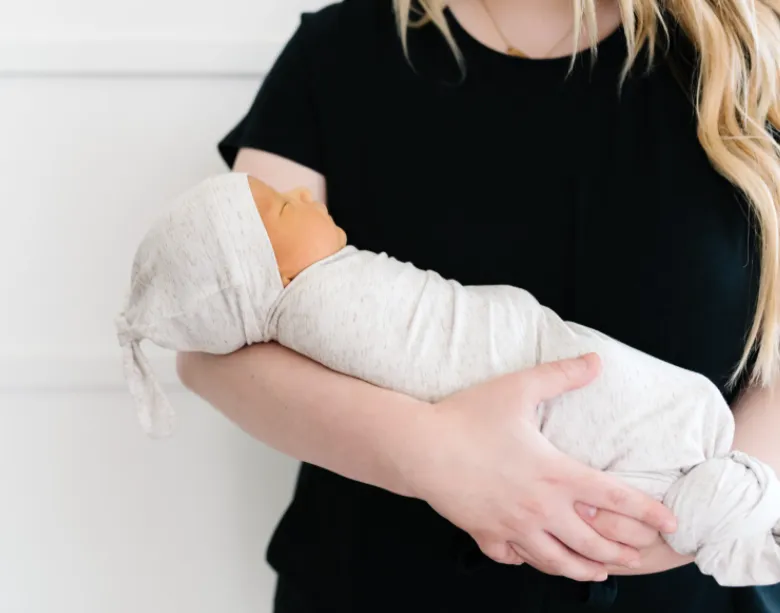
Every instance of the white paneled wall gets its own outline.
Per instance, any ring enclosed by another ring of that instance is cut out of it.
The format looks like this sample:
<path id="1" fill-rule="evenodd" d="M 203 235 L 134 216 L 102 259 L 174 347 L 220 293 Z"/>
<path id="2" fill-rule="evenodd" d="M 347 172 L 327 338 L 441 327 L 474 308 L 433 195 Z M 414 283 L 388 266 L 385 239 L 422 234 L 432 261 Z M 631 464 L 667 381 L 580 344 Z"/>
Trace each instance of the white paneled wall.
<path id="1" fill-rule="evenodd" d="M 131 2 L 106 2 L 102 0 L 27 0 L 3 3 L 0 22 L 0 36 L 7 38 L 90 39 L 108 39 L 116 37 L 172 37 L 176 39 L 278 40 L 297 23 L 300 11 L 318 8 L 328 2 L 321 0 L 137 0 Z"/>
<path id="2" fill-rule="evenodd" d="M 137 435 L 129 418 L 132 409 L 126 395 L 110 390 L 0 392 L 0 481 L 3 490 L 0 517 L 0 610 L 4 613 L 269 613 L 274 579 L 262 556 L 272 530 L 291 495 L 291 463 L 235 432 L 218 414 L 180 392 L 170 394 L 182 414 L 178 436 L 163 443 L 152 443 Z"/>
<path id="3" fill-rule="evenodd" d="M 2 4 L 0 11 L 0 484 L 0 610 L 4 613 L 214 613 L 268 613 L 274 578 L 263 559 L 268 538 L 290 497 L 295 464 L 257 443 L 176 384 L 172 355 L 149 349 L 180 413 L 179 429 L 173 440 L 151 441 L 140 432 L 122 380 L 112 322 L 127 286 L 130 261 L 139 239 L 160 207 L 175 194 L 223 166 L 215 151 L 216 142 L 246 111 L 266 69 L 296 25 L 301 11 L 324 5 L 324 0 L 141 0 L 131 3 L 108 3 L 95 0 L 30 0 Z"/>

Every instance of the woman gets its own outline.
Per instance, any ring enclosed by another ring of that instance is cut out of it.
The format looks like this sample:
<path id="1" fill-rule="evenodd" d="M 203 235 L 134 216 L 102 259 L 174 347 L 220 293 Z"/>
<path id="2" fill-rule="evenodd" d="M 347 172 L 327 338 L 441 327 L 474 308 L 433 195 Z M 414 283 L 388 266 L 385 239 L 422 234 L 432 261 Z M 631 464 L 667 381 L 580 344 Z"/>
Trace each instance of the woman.
<path id="1" fill-rule="evenodd" d="M 354 245 L 394 255 L 467 284 L 511 284 L 525 288 L 564 318 L 588 325 L 664 360 L 703 373 L 718 385 L 736 410 L 738 446 L 780 469 L 780 456 L 770 437 L 780 429 L 778 334 L 778 218 L 780 159 L 767 123 L 779 125 L 780 1 L 720 0 L 575 0 L 535 0 L 430 0 L 411 7 L 409 0 L 346 0 L 306 16 L 265 80 L 250 111 L 219 146 L 225 162 L 283 189 L 306 184 L 327 205 Z M 279 573 L 276 613 L 338 611 L 524 611 L 705 612 L 780 611 L 776 588 L 724 589 L 664 545 L 659 533 L 673 518 L 657 503 L 557 453 L 533 427 L 533 408 L 541 401 L 586 384 L 598 374 L 592 363 L 575 360 L 522 372 L 470 389 L 432 407 L 336 374 L 276 345 L 249 348 L 227 357 L 180 356 L 179 369 L 183 382 L 260 440 L 304 462 L 294 498 L 269 547 L 268 560 Z"/>

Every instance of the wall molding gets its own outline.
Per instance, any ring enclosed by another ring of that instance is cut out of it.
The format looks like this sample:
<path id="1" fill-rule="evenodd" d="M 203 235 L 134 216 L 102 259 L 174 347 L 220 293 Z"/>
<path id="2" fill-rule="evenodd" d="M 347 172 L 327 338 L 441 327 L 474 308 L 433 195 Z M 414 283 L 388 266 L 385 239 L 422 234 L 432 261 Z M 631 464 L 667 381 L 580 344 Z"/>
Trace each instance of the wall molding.
<path id="1" fill-rule="evenodd" d="M 258 78 L 265 75 L 285 43 L 281 40 L 226 40 L 166 38 L 137 36 L 131 37 L 116 36 L 109 38 L 40 38 L 0 39 L 0 76 L 41 77 L 208 77 Z"/>
<path id="2" fill-rule="evenodd" d="M 82 354 L 0 355 L 0 392 L 97 392 L 106 391 L 127 392 L 127 387 L 122 370 L 122 360 L 120 355 L 116 353 L 96 354 Z M 149 359 L 156 376 L 166 390 L 173 391 L 185 389 L 181 384 L 176 374 L 175 356 L 172 352 L 170 355 L 149 355 Z"/>

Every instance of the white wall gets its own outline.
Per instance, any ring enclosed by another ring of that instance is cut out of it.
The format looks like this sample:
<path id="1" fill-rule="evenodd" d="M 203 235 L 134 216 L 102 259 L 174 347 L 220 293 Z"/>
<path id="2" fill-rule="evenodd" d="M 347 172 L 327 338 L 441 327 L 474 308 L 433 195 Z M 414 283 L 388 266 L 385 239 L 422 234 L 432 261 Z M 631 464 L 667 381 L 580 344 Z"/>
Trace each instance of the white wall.
<path id="1" fill-rule="evenodd" d="M 121 375 L 111 321 L 125 293 L 131 257 L 150 220 L 167 199 L 212 172 L 224 170 L 214 144 L 245 112 L 270 61 L 296 25 L 299 11 L 325 4 L 322 0 L 147 0 L 110 4 L 96 0 L 28 0 L 2 4 L 0 24 L 0 485 L 0 610 L 4 613 L 214 613 L 268 613 L 274 577 L 263 561 L 268 537 L 290 497 L 295 464 L 250 439 L 212 409 L 176 386 L 172 355 L 154 351 L 156 364 L 180 412 L 179 430 L 172 440 L 154 442 L 140 432 Z"/>
<path id="2" fill-rule="evenodd" d="M 0 35 L 22 39 L 28 37 L 67 38 L 106 38 L 119 36 L 158 36 L 180 38 L 209 38 L 261 40 L 277 40 L 296 24 L 300 11 L 319 7 L 327 3 L 323 0 L 137 0 L 131 2 L 107 2 L 101 0 L 26 0 L 3 3 Z"/>

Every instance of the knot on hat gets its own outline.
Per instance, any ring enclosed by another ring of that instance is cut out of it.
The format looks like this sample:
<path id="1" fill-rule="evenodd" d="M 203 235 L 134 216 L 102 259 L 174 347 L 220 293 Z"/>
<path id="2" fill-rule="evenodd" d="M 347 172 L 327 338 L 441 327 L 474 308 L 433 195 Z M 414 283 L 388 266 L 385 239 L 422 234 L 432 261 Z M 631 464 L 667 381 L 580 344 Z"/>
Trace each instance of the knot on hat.
<path id="1" fill-rule="evenodd" d="M 156 221 L 143 238 L 133 259 L 129 289 L 124 308 L 116 319 L 116 334 L 123 351 L 124 368 L 129 390 L 135 400 L 142 427 L 151 435 L 167 435 L 172 431 L 174 412 L 141 347 L 141 342 L 148 341 L 169 350 L 226 354 L 252 343 L 266 340 L 265 332 L 271 311 L 284 288 L 273 248 L 254 200 L 246 174 L 228 173 L 207 179 L 179 196 Z"/>
<path id="2" fill-rule="evenodd" d="M 174 412 L 160 385 L 153 372 L 151 364 L 141 348 L 140 343 L 142 337 L 129 322 L 125 314 L 121 314 L 115 318 L 116 334 L 123 353 L 123 369 L 130 393 L 136 405 L 138 418 L 143 430 L 151 437 L 160 438 L 169 436 L 173 432 L 175 417 Z"/>
<path id="3" fill-rule="evenodd" d="M 129 345 L 136 339 L 132 332 L 131 327 L 125 315 L 121 314 L 115 318 L 115 325 L 118 341 L 120 346 L 125 347 Z"/>

